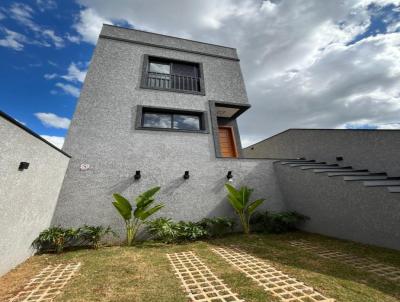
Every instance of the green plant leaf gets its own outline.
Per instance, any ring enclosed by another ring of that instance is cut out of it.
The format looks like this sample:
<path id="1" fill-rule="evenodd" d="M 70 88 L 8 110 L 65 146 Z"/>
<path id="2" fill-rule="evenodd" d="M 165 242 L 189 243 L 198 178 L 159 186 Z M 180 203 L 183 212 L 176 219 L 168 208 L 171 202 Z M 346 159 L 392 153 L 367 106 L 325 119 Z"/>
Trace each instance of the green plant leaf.
<path id="1" fill-rule="evenodd" d="M 250 203 L 247 210 L 248 210 L 248 213 L 251 214 L 255 211 L 255 209 L 263 203 L 265 199 L 259 199 L 257 200 L 256 200 Z"/>
<path id="2" fill-rule="evenodd" d="M 135 200 L 136 204 L 140 207 L 142 207 L 141 203 L 145 202 L 153 197 L 160 189 L 160 187 L 158 186 L 156 187 L 154 187 L 139 195 Z"/>
<path id="3" fill-rule="evenodd" d="M 152 215 L 156 212 L 160 210 L 160 209 L 164 207 L 164 205 L 163 204 L 159 204 L 148 210 L 143 212 L 141 212 L 139 217 L 136 217 L 143 221 L 147 219 L 148 217 Z"/>
<path id="4" fill-rule="evenodd" d="M 131 205 L 127 199 L 122 196 L 118 194 L 113 194 L 114 199 L 116 200 L 113 204 L 120 214 L 125 220 L 130 220 L 132 215 L 132 209 Z"/>
<path id="5" fill-rule="evenodd" d="M 243 211 L 244 207 L 243 207 L 242 203 L 233 196 L 232 195 L 228 195 L 228 200 L 232 206 L 235 210 L 236 212 L 240 212 Z"/>
<path id="6" fill-rule="evenodd" d="M 225 186 L 229 193 L 228 195 L 228 199 L 234 209 L 238 212 L 242 211 L 244 208 L 243 202 L 241 200 L 241 196 L 242 196 L 240 192 L 235 189 L 237 188 L 235 188 L 229 184 L 225 184 Z"/>

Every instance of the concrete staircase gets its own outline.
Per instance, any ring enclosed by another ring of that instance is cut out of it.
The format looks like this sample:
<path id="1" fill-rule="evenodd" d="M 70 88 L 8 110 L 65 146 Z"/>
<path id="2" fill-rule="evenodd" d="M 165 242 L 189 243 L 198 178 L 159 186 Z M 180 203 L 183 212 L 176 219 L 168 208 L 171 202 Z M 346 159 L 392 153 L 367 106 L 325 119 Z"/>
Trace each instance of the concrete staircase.
<path id="1" fill-rule="evenodd" d="M 325 162 L 316 162 L 315 160 L 297 159 L 293 159 L 289 160 L 281 160 L 277 162 L 284 165 L 303 170 L 311 170 L 312 172 L 327 176 L 328 177 L 343 177 L 343 181 L 356 181 L 361 182 L 366 187 L 386 187 L 389 193 L 400 193 L 400 177 L 390 177 L 384 172 L 377 173 L 368 171 L 367 169 L 354 169 L 350 166 L 340 166 L 337 164 L 329 164 Z"/>

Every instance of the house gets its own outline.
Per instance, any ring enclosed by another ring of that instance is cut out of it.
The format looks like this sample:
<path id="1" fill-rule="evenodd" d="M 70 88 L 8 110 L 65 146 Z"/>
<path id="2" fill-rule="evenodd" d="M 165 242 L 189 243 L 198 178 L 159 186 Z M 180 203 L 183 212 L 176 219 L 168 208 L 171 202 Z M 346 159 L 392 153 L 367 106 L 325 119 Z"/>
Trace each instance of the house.
<path id="1" fill-rule="evenodd" d="M 273 169 L 273 161 L 266 159 L 244 159 L 236 119 L 250 107 L 247 97 L 238 57 L 235 49 L 130 29 L 104 25 L 98 41 L 63 149 L 71 157 L 53 220 L 53 225 L 78 226 L 85 223 L 109 225 L 123 233 L 123 226 L 117 213 L 111 204 L 113 193 L 120 193 L 130 199 L 153 186 L 162 186 L 158 199 L 167 205 L 157 214 L 179 220 L 195 221 L 209 216 L 234 215 L 228 203 L 223 201 L 226 195 L 224 184 L 227 180 L 227 174 L 231 172 L 233 185 L 246 184 L 255 188 L 255 197 L 262 196 L 268 200 L 266 204 L 270 209 L 280 210 L 284 207 Z M 189 178 L 183 177 L 186 172 Z"/>
<path id="2" fill-rule="evenodd" d="M 278 211 L 295 210 L 311 218 L 303 227 L 307 231 L 391 248 L 400 249 L 400 181 L 397 177 L 400 173 L 397 158 L 400 131 L 387 131 L 289 130 L 242 150 L 237 118 L 250 108 L 236 50 L 232 48 L 136 30 L 104 25 L 100 35 L 62 151 L 47 143 L 18 122 L 2 113 L 0 120 L 0 135 L 6 143 L 0 146 L 0 165 L 8 167 L 0 182 L 1 197 L 0 206 L 5 219 L 1 219 L 0 232 L 0 257 L 7 260 L 0 265 L 0 274 L 5 272 L 29 256 L 29 245 L 42 229 L 48 226 L 78 227 L 84 224 L 110 226 L 122 235 L 124 231 L 123 223 L 111 203 L 113 193 L 119 193 L 130 199 L 153 186 L 162 186 L 158 199 L 166 205 L 157 215 L 179 220 L 197 221 L 205 217 L 235 215 L 226 200 L 225 182 L 230 181 L 236 186 L 246 185 L 255 189 L 254 198 L 266 198 L 261 210 Z M 28 169 L 17 170 L 22 162 L 30 164 Z M 13 198 L 17 200 L 16 207 L 8 205 Z M 17 206 L 23 209 L 21 215 L 15 210 Z M 50 187 L 51 191 L 46 195 L 42 191 Z M 1 236 L 8 233 L 14 238 Z"/>

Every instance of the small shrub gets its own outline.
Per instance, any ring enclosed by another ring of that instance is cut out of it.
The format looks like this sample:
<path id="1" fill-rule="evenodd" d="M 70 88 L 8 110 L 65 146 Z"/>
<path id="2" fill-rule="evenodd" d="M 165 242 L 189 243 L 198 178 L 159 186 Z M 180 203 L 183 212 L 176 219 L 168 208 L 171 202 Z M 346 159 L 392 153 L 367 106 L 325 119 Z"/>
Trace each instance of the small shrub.
<path id="1" fill-rule="evenodd" d="M 101 239 L 105 236 L 109 234 L 114 235 L 112 236 L 117 236 L 115 232 L 113 231 L 112 231 L 111 227 L 98 226 L 94 226 L 84 225 L 84 226 L 78 229 L 78 239 L 82 242 L 91 246 L 95 249 L 97 249 L 100 245 Z"/>
<path id="2" fill-rule="evenodd" d="M 159 241 L 166 243 L 173 243 L 185 241 L 193 241 L 209 237 L 220 236 L 228 232 L 232 231 L 235 222 L 231 219 L 222 217 L 206 218 L 203 219 L 199 222 L 189 222 L 183 221 L 175 222 L 168 218 L 161 217 L 147 223 L 146 229 L 153 239 Z"/>
<path id="3" fill-rule="evenodd" d="M 250 221 L 250 223 L 255 230 L 263 232 L 279 234 L 296 230 L 299 224 L 309 219 L 308 217 L 303 215 L 296 212 L 289 212 L 271 213 L 267 211 L 263 214 L 258 212 L 254 214 Z"/>
<path id="4" fill-rule="evenodd" d="M 169 243 L 176 242 L 178 239 L 178 234 L 179 232 L 175 222 L 174 223 L 171 219 L 165 218 L 157 218 L 156 220 L 150 221 L 145 224 L 147 224 L 146 228 L 150 235 L 156 240 L 161 241 L 165 243 Z"/>
<path id="5" fill-rule="evenodd" d="M 79 231 L 72 228 L 68 228 L 68 229 L 57 226 L 58 227 L 51 227 L 41 232 L 37 238 L 32 242 L 32 246 L 39 252 L 52 252 L 61 253 L 67 245 L 68 246 L 75 239 L 77 238 Z"/>
<path id="6" fill-rule="evenodd" d="M 225 234 L 232 232 L 235 224 L 234 220 L 230 218 L 222 217 L 215 217 L 211 218 L 206 218 L 202 219 L 199 223 L 207 232 L 209 237 L 220 237 L 224 235 Z"/>
<path id="7" fill-rule="evenodd" d="M 199 224 L 198 223 L 181 221 L 176 224 L 176 226 L 178 230 L 178 237 L 179 241 L 193 241 L 201 239 L 208 236 L 209 235 L 206 229 Z"/>

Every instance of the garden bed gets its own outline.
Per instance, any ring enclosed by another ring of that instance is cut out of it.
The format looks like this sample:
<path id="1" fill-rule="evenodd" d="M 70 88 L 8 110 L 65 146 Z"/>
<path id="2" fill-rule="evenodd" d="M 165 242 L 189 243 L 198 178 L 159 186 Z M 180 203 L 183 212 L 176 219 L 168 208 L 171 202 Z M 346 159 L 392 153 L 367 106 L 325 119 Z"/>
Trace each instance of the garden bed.
<path id="1" fill-rule="evenodd" d="M 235 246 L 259 258 L 268 260 L 276 268 L 314 288 L 323 295 L 341 301 L 398 301 L 400 297 L 400 282 L 388 280 L 372 273 L 361 270 L 340 261 L 320 257 L 312 251 L 306 251 L 290 244 L 291 241 L 303 239 L 312 244 L 321 247 L 351 254 L 356 256 L 372 258 L 381 263 L 400 269 L 400 252 L 386 249 L 368 246 L 300 232 L 281 235 L 249 235 L 234 234 L 224 238 L 183 244 L 164 244 L 148 242 L 140 243 L 133 247 L 106 247 L 95 250 L 85 249 L 66 252 L 62 254 L 46 254 L 33 257 L 4 276 L 0 278 L 0 301 L 6 301 L 5 297 L 17 294 L 30 279 L 45 266 L 59 263 L 80 262 L 81 266 L 79 273 L 65 288 L 62 294 L 57 297 L 56 301 L 188 301 L 171 267 L 166 254 L 187 251 L 192 251 L 220 278 L 224 280 L 228 287 L 246 301 L 279 301 L 267 294 L 250 279 L 230 265 L 217 255 L 211 252 L 211 248 Z"/>

